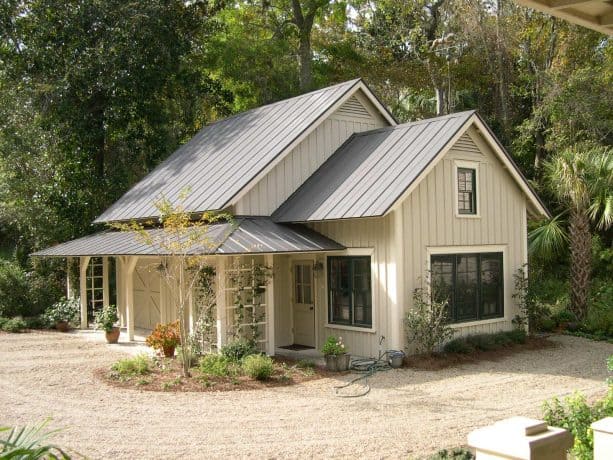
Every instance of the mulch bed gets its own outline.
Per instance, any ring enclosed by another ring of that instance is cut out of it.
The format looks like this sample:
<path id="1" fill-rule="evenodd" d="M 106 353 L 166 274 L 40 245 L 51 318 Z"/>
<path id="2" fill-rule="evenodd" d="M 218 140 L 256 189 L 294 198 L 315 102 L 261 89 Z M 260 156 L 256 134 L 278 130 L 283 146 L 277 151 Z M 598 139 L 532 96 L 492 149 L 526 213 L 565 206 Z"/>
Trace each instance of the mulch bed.
<path id="1" fill-rule="evenodd" d="M 469 364 L 481 361 L 498 361 L 510 355 L 525 351 L 545 349 L 558 347 L 558 344 L 548 340 L 546 337 L 535 337 L 527 339 L 525 344 L 512 344 L 496 350 L 486 351 L 476 351 L 468 354 L 454 353 L 438 353 L 434 355 L 412 355 L 405 358 L 404 366 L 417 370 L 434 371 L 464 364 Z"/>
<path id="2" fill-rule="evenodd" d="M 232 377 L 221 377 L 201 374 L 198 368 L 191 368 L 191 377 L 187 378 L 183 377 L 182 366 L 177 358 L 160 358 L 155 362 L 159 364 L 153 366 L 150 373 L 124 380 L 114 377 L 112 371 L 108 368 L 99 368 L 94 371 L 95 376 L 107 384 L 119 388 L 166 392 L 219 392 L 249 390 L 254 390 L 292 385 L 326 377 L 332 374 L 318 367 L 303 369 L 296 367 L 297 361 L 286 358 L 273 358 L 275 362 L 275 369 L 271 378 L 265 381 L 259 381 L 243 375 Z"/>

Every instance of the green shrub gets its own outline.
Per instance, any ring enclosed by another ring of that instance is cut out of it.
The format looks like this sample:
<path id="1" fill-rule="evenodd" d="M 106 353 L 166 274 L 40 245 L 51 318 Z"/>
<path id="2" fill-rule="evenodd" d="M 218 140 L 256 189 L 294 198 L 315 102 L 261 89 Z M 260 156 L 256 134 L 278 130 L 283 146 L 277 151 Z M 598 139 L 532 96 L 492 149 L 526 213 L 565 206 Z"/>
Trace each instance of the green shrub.
<path id="1" fill-rule="evenodd" d="M 27 325 L 27 329 L 47 329 L 51 327 L 51 326 L 47 318 L 43 315 L 36 315 L 38 316 L 25 317 L 24 320 Z"/>
<path id="2" fill-rule="evenodd" d="M 204 375 L 210 375 L 222 377 L 230 376 L 236 374 L 236 364 L 228 358 L 224 356 L 216 354 L 207 354 L 200 358 L 199 367 L 200 372 Z"/>
<path id="3" fill-rule="evenodd" d="M 493 339 L 494 343 L 496 346 L 496 348 L 501 348 L 506 347 L 513 344 L 514 342 L 513 338 L 508 334 L 506 332 L 497 333 L 493 334 Z"/>
<path id="4" fill-rule="evenodd" d="M 228 343 L 221 348 L 221 355 L 233 362 L 238 363 L 245 357 L 259 352 L 253 343 L 243 340 L 239 340 Z"/>
<path id="5" fill-rule="evenodd" d="M 128 379 L 132 377 L 145 375 L 151 372 L 150 371 L 152 362 L 150 357 L 145 354 L 140 354 L 134 357 L 121 359 L 113 364 L 111 368 L 115 377 L 121 379 Z"/>
<path id="6" fill-rule="evenodd" d="M 445 342 L 453 337 L 455 331 L 450 325 L 448 321 L 448 300 L 439 300 L 436 292 L 430 293 L 430 289 L 418 288 L 413 291 L 413 308 L 407 313 L 405 321 L 408 343 L 415 343 L 417 352 L 422 353 L 432 354 L 434 350 Z"/>
<path id="7" fill-rule="evenodd" d="M 577 321 L 576 315 L 572 312 L 568 310 L 564 309 L 565 310 L 561 310 L 553 315 L 552 314 L 552 319 L 556 321 L 556 324 L 559 325 L 565 323 L 573 322 Z"/>
<path id="8" fill-rule="evenodd" d="M 71 457 L 59 447 L 48 443 L 49 438 L 60 430 L 47 431 L 45 428 L 51 420 L 48 419 L 38 425 L 15 428 L 4 427 L 0 426 L 0 454 L 0 459 L 26 459 L 30 460 L 43 459 L 70 460 Z"/>
<path id="9" fill-rule="evenodd" d="M 506 335 L 512 342 L 518 344 L 522 344 L 526 343 L 527 337 L 526 331 L 521 329 L 514 329 L 512 330 L 503 332 L 502 334 Z"/>
<path id="10" fill-rule="evenodd" d="M 584 395 L 577 393 L 567 397 L 562 401 L 557 398 L 547 401 L 543 405 L 543 418 L 550 425 L 567 429 L 574 435 L 574 445 L 571 452 L 575 457 L 580 460 L 593 458 L 593 433 L 590 427 L 591 423 L 609 416 L 613 416 L 613 389 L 610 389 L 605 398 L 591 405 L 587 401 Z"/>
<path id="11" fill-rule="evenodd" d="M 305 359 L 301 359 L 296 363 L 296 367 L 299 369 L 314 369 L 316 366 L 315 362 L 311 360 Z"/>
<path id="12" fill-rule="evenodd" d="M 29 286 L 25 271 L 14 261 L 0 260 L 0 316 L 7 317 L 12 317 L 20 315 L 28 315 L 30 302 L 29 293 Z"/>
<path id="13" fill-rule="evenodd" d="M 27 324 L 23 319 L 19 317 L 15 317 L 4 322 L 2 326 L 2 330 L 6 332 L 17 333 L 22 331 L 27 328 Z"/>
<path id="14" fill-rule="evenodd" d="M 243 359 L 243 370 L 248 376 L 254 379 L 263 381 L 268 379 L 272 376 L 274 369 L 274 365 L 273 361 L 270 357 L 263 355 L 249 355 Z"/>
<path id="15" fill-rule="evenodd" d="M 465 337 L 467 342 L 472 345 L 476 349 L 482 351 L 490 351 L 499 348 L 495 342 L 493 334 L 478 334 Z"/>
<path id="16" fill-rule="evenodd" d="M 45 315 L 50 323 L 53 324 L 64 321 L 76 323 L 78 322 L 80 311 L 80 304 L 79 299 L 69 299 L 63 298 L 45 310 Z"/>
<path id="17" fill-rule="evenodd" d="M 538 326 L 539 331 L 549 332 L 553 331 L 556 326 L 556 322 L 553 319 L 549 318 L 542 318 Z"/>
<path id="18" fill-rule="evenodd" d="M 446 343 L 444 347 L 444 352 L 448 353 L 469 354 L 475 352 L 475 347 L 467 342 L 465 338 L 456 338 Z"/>
<path id="19" fill-rule="evenodd" d="M 2 330 L 5 323 L 10 320 L 10 318 L 2 317 L 0 315 L 0 330 Z"/>
<path id="20" fill-rule="evenodd" d="M 345 345 L 342 340 L 342 337 L 329 336 L 324 344 L 322 348 L 322 353 L 325 355 L 331 355 L 335 356 L 343 354 L 347 352 Z"/>

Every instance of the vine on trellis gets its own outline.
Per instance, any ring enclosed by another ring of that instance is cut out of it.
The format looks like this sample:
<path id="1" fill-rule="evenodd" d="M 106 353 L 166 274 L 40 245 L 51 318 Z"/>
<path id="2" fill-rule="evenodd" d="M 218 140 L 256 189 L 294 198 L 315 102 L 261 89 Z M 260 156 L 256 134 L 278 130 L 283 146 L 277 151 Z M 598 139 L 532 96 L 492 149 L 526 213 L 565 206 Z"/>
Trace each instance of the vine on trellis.
<path id="1" fill-rule="evenodd" d="M 214 266 L 206 265 L 200 269 L 198 278 L 194 287 L 194 317 L 193 331 L 190 335 L 190 339 L 192 347 L 192 352 L 198 355 L 215 351 L 217 344 L 217 333 L 216 324 L 217 314 L 216 309 L 217 305 L 215 276 L 216 272 Z"/>

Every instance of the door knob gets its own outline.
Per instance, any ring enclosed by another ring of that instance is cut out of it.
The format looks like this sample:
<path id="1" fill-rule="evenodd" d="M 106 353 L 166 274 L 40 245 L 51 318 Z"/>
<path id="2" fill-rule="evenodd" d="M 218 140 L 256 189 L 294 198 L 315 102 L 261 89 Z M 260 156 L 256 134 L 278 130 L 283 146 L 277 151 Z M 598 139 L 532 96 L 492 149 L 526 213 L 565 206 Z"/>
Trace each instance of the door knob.
<path id="1" fill-rule="evenodd" d="M 310 310 L 314 310 L 314 307 L 312 306 L 311 305 Z"/>

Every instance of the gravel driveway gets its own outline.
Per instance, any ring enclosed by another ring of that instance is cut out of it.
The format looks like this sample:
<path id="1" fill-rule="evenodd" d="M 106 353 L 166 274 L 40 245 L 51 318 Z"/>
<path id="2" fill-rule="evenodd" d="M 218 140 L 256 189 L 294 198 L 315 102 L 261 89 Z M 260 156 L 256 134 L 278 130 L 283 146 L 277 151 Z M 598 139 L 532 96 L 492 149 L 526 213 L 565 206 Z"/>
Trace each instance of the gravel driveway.
<path id="1" fill-rule="evenodd" d="M 125 351 L 72 334 L 48 333 L 0 334 L 0 425 L 22 425 L 53 417 L 52 426 L 64 429 L 53 438 L 55 442 L 93 459 L 112 458 L 146 459 L 151 458 L 408 458 L 419 457 L 439 449 L 463 445 L 470 430 L 513 415 L 538 416 L 543 399 L 580 390 L 591 397 L 605 392 L 605 360 L 613 351 L 613 345 L 565 336 L 553 337 L 559 347 L 519 353 L 495 362 L 483 362 L 435 372 L 404 370 L 395 370 L 377 374 L 371 381 L 372 391 L 365 397 L 349 399 L 335 398 L 332 388 L 340 380 L 322 379 L 303 384 L 260 391 L 243 391 L 224 393 L 160 393 L 112 388 L 97 380 L 91 372 L 125 355 Z"/>

